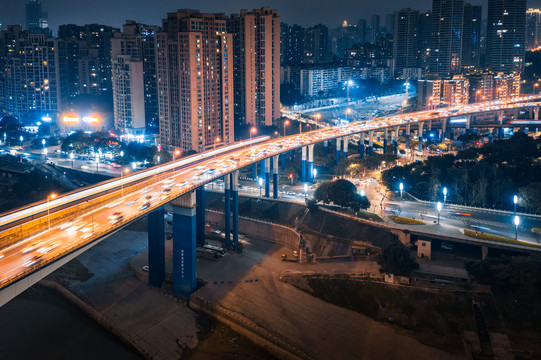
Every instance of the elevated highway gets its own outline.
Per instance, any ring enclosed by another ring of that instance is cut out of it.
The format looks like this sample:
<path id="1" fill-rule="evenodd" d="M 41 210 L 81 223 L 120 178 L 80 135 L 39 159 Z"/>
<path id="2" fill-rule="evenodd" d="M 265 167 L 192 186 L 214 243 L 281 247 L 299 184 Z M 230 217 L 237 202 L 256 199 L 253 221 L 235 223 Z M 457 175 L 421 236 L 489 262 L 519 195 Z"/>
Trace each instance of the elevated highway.
<path id="1" fill-rule="evenodd" d="M 123 177 L 111 180 L 0 215 L 0 306 L 40 279 L 42 273 L 46 276 L 48 266 L 55 267 L 128 224 L 150 213 L 161 213 L 161 223 L 158 215 L 151 223 L 163 227 L 163 205 L 172 201 L 187 209 L 192 209 L 202 204 L 201 197 L 196 202 L 193 193 L 207 183 L 223 177 L 227 178 L 226 195 L 230 188 L 230 195 L 226 196 L 226 212 L 233 211 L 233 245 L 237 245 L 235 220 L 238 216 L 238 170 L 261 161 L 265 161 L 265 195 L 270 196 L 270 161 L 273 161 L 274 197 L 278 194 L 278 156 L 302 148 L 303 158 L 303 181 L 311 181 L 312 177 L 314 144 L 336 139 L 337 145 L 337 157 L 342 150 L 341 140 L 344 144 L 343 152 L 347 153 L 348 137 L 367 134 L 371 140 L 374 133 L 385 132 L 385 142 L 389 128 L 396 131 L 396 139 L 400 130 L 404 131 L 407 140 L 413 126 L 422 135 L 423 126 L 444 128 L 452 119 L 466 119 L 464 126 L 475 127 L 474 116 L 494 113 L 494 119 L 504 125 L 505 113 L 512 111 L 516 115 L 508 117 L 508 121 L 518 121 L 518 113 L 522 108 L 531 113 L 532 121 L 521 125 L 537 126 L 538 111 L 541 104 L 541 96 L 531 96 L 504 102 L 479 103 L 458 108 L 419 112 L 365 121 L 358 121 L 343 125 L 280 138 L 258 138 L 244 141 L 164 164 Z M 179 279 L 189 281 L 187 292 L 195 286 L 195 247 L 190 245 L 186 251 L 182 250 L 177 265 L 181 264 L 182 270 Z M 183 224 L 177 228 L 174 245 L 184 242 L 191 244 L 195 239 L 195 212 L 178 212 Z M 163 229 L 158 229 L 155 236 L 163 238 Z M 161 268 L 163 259 L 150 269 Z M 163 250 L 157 244 L 158 254 Z M 201 222 L 198 218 L 198 233 Z"/>

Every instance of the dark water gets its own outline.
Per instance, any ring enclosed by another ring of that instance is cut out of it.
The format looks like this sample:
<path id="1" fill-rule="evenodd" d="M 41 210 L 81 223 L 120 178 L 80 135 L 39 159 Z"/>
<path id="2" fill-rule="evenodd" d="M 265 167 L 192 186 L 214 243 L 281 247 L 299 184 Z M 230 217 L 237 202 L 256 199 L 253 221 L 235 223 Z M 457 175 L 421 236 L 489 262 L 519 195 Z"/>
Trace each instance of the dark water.
<path id="1" fill-rule="evenodd" d="M 33 287 L 0 308 L 0 359 L 5 360 L 62 359 L 128 359 L 142 359 L 138 354 L 97 324 L 72 304 L 65 300 L 53 290 L 37 287 Z"/>

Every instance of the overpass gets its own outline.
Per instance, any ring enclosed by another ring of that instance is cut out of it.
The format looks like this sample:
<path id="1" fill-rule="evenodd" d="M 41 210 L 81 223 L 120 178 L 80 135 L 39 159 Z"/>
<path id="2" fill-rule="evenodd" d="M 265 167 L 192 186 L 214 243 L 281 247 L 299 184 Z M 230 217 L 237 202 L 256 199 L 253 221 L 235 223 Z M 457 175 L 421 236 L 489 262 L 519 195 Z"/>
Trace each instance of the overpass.
<path id="1" fill-rule="evenodd" d="M 412 113 L 365 121 L 358 121 L 343 125 L 280 138 L 255 138 L 198 154 L 79 190 L 3 214 L 0 218 L 0 306 L 66 262 L 128 224 L 148 215 L 149 225 L 149 284 L 160 287 L 164 280 L 165 269 L 164 254 L 164 205 L 170 202 L 173 206 L 173 286 L 176 293 L 188 295 L 196 288 L 196 244 L 204 241 L 204 184 L 224 177 L 226 245 L 238 246 L 238 175 L 240 169 L 249 166 L 256 170 L 258 162 L 265 177 L 265 196 L 270 197 L 270 183 L 273 185 L 273 197 L 278 198 L 278 176 L 280 155 L 285 162 L 287 155 L 300 148 L 302 153 L 302 181 L 313 182 L 313 152 L 315 144 L 322 143 L 326 150 L 330 140 L 335 140 L 337 161 L 348 154 L 348 142 L 353 137 L 368 138 L 367 153 L 371 155 L 374 137 L 383 135 L 384 152 L 390 131 L 395 144 L 401 132 L 408 144 L 413 129 L 421 139 L 426 130 L 438 129 L 442 138 L 449 127 L 462 126 L 465 130 L 481 128 L 516 127 L 537 127 L 541 96 L 530 96 L 502 102 L 479 103 L 457 108 Z M 528 113 L 529 120 L 519 120 L 520 112 Z M 358 149 L 364 156 L 364 140 Z"/>

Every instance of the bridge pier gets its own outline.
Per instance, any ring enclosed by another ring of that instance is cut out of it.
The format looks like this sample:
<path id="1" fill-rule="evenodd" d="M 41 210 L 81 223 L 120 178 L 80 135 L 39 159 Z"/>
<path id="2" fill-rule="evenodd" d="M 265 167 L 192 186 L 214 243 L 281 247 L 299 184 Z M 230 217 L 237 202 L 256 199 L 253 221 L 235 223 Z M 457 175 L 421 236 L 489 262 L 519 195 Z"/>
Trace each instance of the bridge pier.
<path id="1" fill-rule="evenodd" d="M 338 164 L 340 162 L 341 158 L 341 138 L 336 138 L 336 164 Z"/>
<path id="2" fill-rule="evenodd" d="M 260 176 L 263 177 L 266 172 L 265 165 L 265 160 L 261 160 L 260 163 L 260 168 L 261 168 L 260 172 Z"/>
<path id="3" fill-rule="evenodd" d="M 196 227 L 197 225 L 196 234 L 197 244 L 201 246 L 205 244 L 205 192 L 204 185 L 196 189 Z"/>
<path id="4" fill-rule="evenodd" d="M 534 110 L 534 120 L 537 120 L 535 121 L 539 120 L 539 107 L 535 107 Z"/>
<path id="5" fill-rule="evenodd" d="M 442 120 L 441 129 L 441 133 L 440 142 L 444 142 L 445 139 L 447 134 L 447 118 L 443 118 Z"/>
<path id="6" fill-rule="evenodd" d="M 387 145 L 388 133 L 388 129 L 385 129 L 384 131 L 383 148 L 383 153 L 386 154 L 387 154 Z"/>
<path id="7" fill-rule="evenodd" d="M 268 198 L 270 197 L 270 158 L 267 158 L 263 161 L 265 161 L 265 197 Z M 233 184 L 233 180 L 232 178 L 232 182 Z M 233 192 L 233 187 L 232 190 Z"/>
<path id="8" fill-rule="evenodd" d="M 344 136 L 343 139 L 343 159 L 347 159 L 348 155 L 348 154 L 349 136 Z"/>
<path id="9" fill-rule="evenodd" d="M 424 124 L 421 122 L 419 123 L 418 134 L 418 151 L 421 152 L 422 152 L 423 148 L 423 128 Z"/>
<path id="10" fill-rule="evenodd" d="M 499 129 L 498 127 L 498 139 L 504 139 L 504 130 L 501 126 Z"/>
<path id="11" fill-rule="evenodd" d="M 365 133 L 360 133 L 359 136 L 359 154 L 360 158 L 363 158 L 365 155 L 365 143 L 364 145 L 365 137 Z"/>
<path id="12" fill-rule="evenodd" d="M 239 171 L 237 170 L 230 173 L 231 179 L 231 191 L 233 203 L 232 210 L 233 215 L 232 228 L 233 248 L 237 249 L 238 243 L 238 179 Z"/>
<path id="13" fill-rule="evenodd" d="M 273 156 L 272 161 L 274 163 L 273 172 L 273 198 L 276 199 L 278 198 L 278 166 L 279 156 Z M 312 147 L 314 146 L 312 145 L 311 145 Z"/>
<path id="14" fill-rule="evenodd" d="M 148 261 L 149 267 L 148 284 L 152 286 L 160 288 L 162 286 L 165 276 L 165 245 L 164 212 L 164 208 L 161 207 L 148 214 Z"/>
<path id="15" fill-rule="evenodd" d="M 231 186 L 230 181 L 231 183 L 231 177 L 229 173 L 223 177 L 224 183 L 224 224 L 225 230 L 224 232 L 225 238 L 224 242 L 226 247 L 229 247 L 231 244 L 231 189 L 230 191 Z"/>
<path id="16" fill-rule="evenodd" d="M 406 125 L 405 138 L 405 149 L 407 150 L 409 149 L 410 133 L 411 131 L 410 124 L 408 124 Z"/>
<path id="17" fill-rule="evenodd" d="M 192 191 L 179 198 L 172 201 L 173 211 L 173 291 L 178 294 L 189 297 L 196 287 L 196 193 Z"/>
<path id="18" fill-rule="evenodd" d="M 494 129 L 492 128 L 489 129 L 488 138 L 488 142 L 491 143 L 493 142 L 493 133 Z"/>
<path id="19" fill-rule="evenodd" d="M 314 169 L 314 144 L 310 144 L 312 145 L 308 145 L 308 181 L 311 183 L 315 182 L 314 181 L 314 173 L 313 175 Z"/>
<path id="20" fill-rule="evenodd" d="M 323 156 L 326 157 L 328 156 L 328 141 L 326 140 L 324 141 L 323 142 Z"/>
<path id="21" fill-rule="evenodd" d="M 256 162 L 252 164 L 252 179 L 256 179 L 256 181 L 258 177 L 257 174 L 257 162 Z"/>
<path id="22" fill-rule="evenodd" d="M 369 156 L 373 155 L 373 139 L 374 131 L 372 130 L 368 132 L 369 136 L 369 144 L 367 150 L 367 155 Z"/>
<path id="23" fill-rule="evenodd" d="M 301 150 L 302 157 L 301 158 L 301 167 L 302 175 L 301 180 L 303 183 L 307 181 L 306 172 L 307 151 L 307 147 L 305 145 Z"/>

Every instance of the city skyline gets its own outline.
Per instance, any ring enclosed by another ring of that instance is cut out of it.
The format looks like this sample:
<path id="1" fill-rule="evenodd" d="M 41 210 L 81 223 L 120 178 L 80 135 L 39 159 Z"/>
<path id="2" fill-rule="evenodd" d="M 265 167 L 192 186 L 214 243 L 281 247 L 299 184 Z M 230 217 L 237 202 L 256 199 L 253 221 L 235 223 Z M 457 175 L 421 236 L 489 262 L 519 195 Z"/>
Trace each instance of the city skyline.
<path id="1" fill-rule="evenodd" d="M 44 11 L 48 13 L 48 20 L 49 26 L 55 33 L 61 24 L 76 24 L 80 25 L 95 23 L 121 27 L 126 19 L 134 20 L 139 23 L 152 24 L 160 24 L 164 12 L 173 12 L 179 9 L 194 8 L 206 13 L 223 13 L 228 14 L 235 13 L 242 9 L 249 9 L 267 6 L 279 10 L 281 21 L 291 24 L 298 24 L 305 27 L 322 23 L 332 28 L 340 26 L 344 20 L 356 25 L 359 19 L 366 19 L 369 25 L 372 15 L 379 15 L 381 19 L 381 26 L 385 25 L 385 15 L 404 8 L 410 8 L 423 12 L 432 8 L 432 0 L 423 0 L 419 1 L 411 0 L 387 0 L 384 8 L 379 4 L 367 0 L 357 1 L 347 0 L 336 3 L 321 2 L 321 6 L 314 6 L 314 1 L 302 0 L 293 2 L 281 0 L 259 0 L 255 1 L 237 0 L 226 3 L 213 0 L 203 0 L 195 4 L 184 0 L 180 1 L 162 0 L 159 6 L 148 9 L 142 0 L 120 0 L 115 3 L 120 11 L 104 11 L 109 4 L 104 0 L 97 0 L 91 3 L 80 3 L 63 0 L 42 0 L 42 6 Z M 25 24 L 25 1 L 15 2 L 7 0 L 0 0 L 0 8 L 4 9 L 0 17 L 0 24 L 5 25 Z M 485 18 L 488 0 L 472 0 L 465 2 L 483 6 L 483 14 Z M 526 3 L 528 7 L 541 7 L 541 0 L 531 0 Z M 70 13 L 69 20 L 64 14 Z"/>

